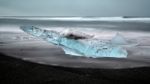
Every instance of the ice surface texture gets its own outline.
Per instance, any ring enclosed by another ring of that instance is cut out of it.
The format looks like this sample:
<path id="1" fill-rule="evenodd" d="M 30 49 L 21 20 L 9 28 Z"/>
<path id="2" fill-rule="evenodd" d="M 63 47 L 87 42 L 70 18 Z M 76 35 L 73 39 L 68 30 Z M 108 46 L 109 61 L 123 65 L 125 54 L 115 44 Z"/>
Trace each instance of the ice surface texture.
<path id="1" fill-rule="evenodd" d="M 40 38 L 48 42 L 62 47 L 67 55 L 68 54 L 69 54 L 77 56 L 81 56 L 97 58 L 100 57 L 109 57 L 122 58 L 126 58 L 128 54 L 126 50 L 120 46 L 115 44 L 113 40 L 113 42 L 109 41 L 104 41 L 97 39 L 85 39 L 79 40 L 68 38 L 55 31 L 50 31 L 42 29 L 32 26 L 21 26 L 20 28 L 25 32 L 32 35 Z M 117 38 L 119 39 L 117 40 L 119 44 L 119 40 L 121 39 L 121 43 L 123 40 L 121 38 Z"/>

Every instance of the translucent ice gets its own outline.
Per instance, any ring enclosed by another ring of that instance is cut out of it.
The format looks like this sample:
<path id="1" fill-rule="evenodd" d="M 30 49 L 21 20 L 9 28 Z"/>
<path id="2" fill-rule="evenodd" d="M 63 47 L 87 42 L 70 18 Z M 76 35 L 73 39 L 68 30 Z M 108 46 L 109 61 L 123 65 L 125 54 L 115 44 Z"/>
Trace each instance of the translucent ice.
<path id="1" fill-rule="evenodd" d="M 114 38 L 112 38 L 111 42 L 114 44 L 123 45 L 127 44 L 127 42 L 123 36 L 120 34 L 118 32 Z"/>
<path id="2" fill-rule="evenodd" d="M 66 54 L 69 54 L 79 56 L 91 57 L 95 58 L 102 57 L 108 57 L 123 58 L 127 57 L 127 53 L 128 54 L 126 50 L 118 45 L 115 44 L 114 46 L 113 41 L 112 42 L 110 41 L 105 41 L 97 39 L 85 39 L 79 40 L 68 38 L 55 31 L 51 31 L 45 30 L 32 26 L 21 26 L 21 29 L 26 32 L 34 36 L 41 38 L 46 41 L 53 44 L 61 46 L 64 50 Z M 118 37 L 119 41 L 124 42 L 120 37 Z"/>

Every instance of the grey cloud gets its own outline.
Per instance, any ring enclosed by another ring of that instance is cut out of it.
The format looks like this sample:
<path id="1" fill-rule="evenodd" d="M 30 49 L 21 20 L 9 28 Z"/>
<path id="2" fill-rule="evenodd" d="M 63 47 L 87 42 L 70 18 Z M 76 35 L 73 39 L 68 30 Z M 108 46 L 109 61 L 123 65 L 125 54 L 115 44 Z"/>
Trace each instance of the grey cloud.
<path id="1" fill-rule="evenodd" d="M 16 14 L 8 13 L 9 14 L 4 14 L 5 10 L 1 10 L 0 14 L 1 16 L 6 15 L 16 15 L 22 16 L 20 15 L 39 16 L 150 16 L 150 10 L 149 12 L 150 4 L 150 0 L 37 0 L 39 1 L 35 0 L 0 0 L 0 8 L 7 8 L 12 11 L 15 12 L 16 12 Z"/>

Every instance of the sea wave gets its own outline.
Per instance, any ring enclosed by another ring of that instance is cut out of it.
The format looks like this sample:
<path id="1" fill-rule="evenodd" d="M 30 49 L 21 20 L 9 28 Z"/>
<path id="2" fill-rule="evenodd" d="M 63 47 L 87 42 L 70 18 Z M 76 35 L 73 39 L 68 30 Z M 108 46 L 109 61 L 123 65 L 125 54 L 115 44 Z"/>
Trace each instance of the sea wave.
<path id="1" fill-rule="evenodd" d="M 31 20 L 47 20 L 62 21 L 131 21 L 146 22 L 150 22 L 150 17 L 123 17 L 125 16 L 121 17 L 56 17 L 44 16 L 46 17 L 42 16 L 4 16 L 2 17 L 1 15 L 0 19 L 16 19 Z"/>

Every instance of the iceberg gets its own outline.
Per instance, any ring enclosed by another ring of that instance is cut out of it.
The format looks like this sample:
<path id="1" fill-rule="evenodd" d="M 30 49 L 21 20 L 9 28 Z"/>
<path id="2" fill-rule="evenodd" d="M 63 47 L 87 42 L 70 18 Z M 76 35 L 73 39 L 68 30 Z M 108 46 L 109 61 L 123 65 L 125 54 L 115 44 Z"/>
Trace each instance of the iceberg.
<path id="1" fill-rule="evenodd" d="M 118 37 L 114 39 L 111 41 L 107 41 L 98 39 L 90 38 L 79 38 L 80 36 L 81 35 L 76 35 L 74 34 L 68 37 L 67 35 L 64 35 L 58 32 L 50 30 L 47 30 L 39 28 L 32 26 L 21 26 L 20 28 L 25 32 L 29 34 L 44 40 L 55 45 L 59 46 L 64 50 L 65 54 L 68 54 L 76 56 L 80 56 L 96 58 L 103 57 L 107 57 L 122 58 L 126 58 L 128 54 L 126 50 L 118 44 L 120 44 L 120 42 L 127 43 L 120 37 Z M 76 39 L 70 37 L 75 37 L 78 36 L 79 39 Z M 83 33 L 82 36 L 83 37 Z M 117 44 L 116 42 L 117 40 Z"/>

